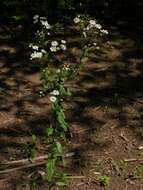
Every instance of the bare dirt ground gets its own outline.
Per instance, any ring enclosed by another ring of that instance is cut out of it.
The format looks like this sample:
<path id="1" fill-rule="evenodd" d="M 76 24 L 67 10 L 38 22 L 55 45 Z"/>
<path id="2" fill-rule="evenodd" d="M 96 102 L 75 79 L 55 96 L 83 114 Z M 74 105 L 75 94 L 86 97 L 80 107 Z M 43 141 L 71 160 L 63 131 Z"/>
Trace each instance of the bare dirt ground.
<path id="1" fill-rule="evenodd" d="M 115 28 L 111 28 L 109 39 L 99 50 L 95 49 L 92 53 L 84 70 L 80 75 L 75 83 L 70 84 L 74 94 L 74 98 L 65 104 L 67 115 L 73 136 L 67 146 L 69 152 L 74 152 L 76 156 L 67 159 L 67 173 L 76 177 L 69 180 L 68 186 L 62 189 L 71 190 L 101 190 L 105 189 L 112 190 L 143 190 L 143 109 L 143 45 L 139 38 L 133 34 L 128 33 L 122 34 Z M 45 153 L 47 149 L 41 142 L 44 137 L 44 130 L 49 121 L 49 110 L 50 110 L 48 97 L 39 98 L 38 91 L 40 87 L 39 72 L 31 62 L 26 58 L 25 53 L 17 43 L 11 43 L 10 40 L 1 36 L 0 45 L 0 162 L 25 158 L 23 150 L 26 143 L 30 141 L 32 133 L 36 134 L 39 138 L 37 147 L 39 155 Z M 30 186 L 31 176 L 34 169 L 27 169 L 0 175 L 0 190 L 28 190 L 33 188 Z M 103 188 L 97 178 L 105 175 L 109 177 L 109 183 Z M 40 186 L 34 189 L 43 190 L 49 189 L 46 184 L 40 184 Z M 70 54 L 74 57 L 77 53 L 75 49 L 70 49 Z M 41 170 L 44 168 L 40 167 L 36 170 Z M 52 189 L 60 189 L 57 186 Z M 71 39 L 68 40 L 71 44 Z"/>

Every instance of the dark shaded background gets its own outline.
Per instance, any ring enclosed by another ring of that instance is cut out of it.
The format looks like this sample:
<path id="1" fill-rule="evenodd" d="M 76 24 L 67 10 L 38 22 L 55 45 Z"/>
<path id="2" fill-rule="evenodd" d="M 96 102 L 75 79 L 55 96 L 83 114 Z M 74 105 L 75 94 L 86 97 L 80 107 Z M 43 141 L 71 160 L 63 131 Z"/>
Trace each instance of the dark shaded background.
<path id="1" fill-rule="evenodd" d="M 4 19 L 5 18 L 11 17 L 15 15 L 26 16 L 30 14 L 34 14 L 37 13 L 44 15 L 52 15 L 61 14 L 61 16 L 63 16 L 62 14 L 72 14 L 78 12 L 87 12 L 93 15 L 100 16 L 104 18 L 114 20 L 118 18 L 126 19 L 130 21 L 136 20 L 136 21 L 140 20 L 141 21 L 143 17 L 143 1 L 141 0 L 110 0 L 82 0 L 78 1 L 74 0 L 42 0 L 44 1 L 38 0 L 12 0 L 14 1 L 8 0 L 2 0 L 0 1 L 1 13 L 1 17 L 2 15 Z"/>

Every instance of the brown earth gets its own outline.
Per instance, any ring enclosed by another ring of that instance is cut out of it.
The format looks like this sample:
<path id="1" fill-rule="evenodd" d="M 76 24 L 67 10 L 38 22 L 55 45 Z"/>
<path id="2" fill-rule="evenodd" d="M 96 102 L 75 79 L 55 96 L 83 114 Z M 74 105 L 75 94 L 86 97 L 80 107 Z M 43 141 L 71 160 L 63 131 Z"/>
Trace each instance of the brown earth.
<path id="1" fill-rule="evenodd" d="M 69 152 L 74 152 L 76 156 L 67 159 L 67 173 L 75 177 L 69 180 L 67 187 L 61 189 L 71 190 L 98 190 L 102 189 L 115 190 L 143 190 L 143 149 L 139 150 L 139 146 L 143 146 L 143 55 L 143 45 L 139 38 L 129 33 L 123 34 L 117 31 L 117 28 L 111 28 L 108 41 L 98 50 L 94 49 L 83 72 L 82 71 L 76 82 L 70 83 L 74 96 L 65 106 L 67 115 L 70 125 L 70 129 L 73 136 L 67 146 Z M 50 109 L 48 97 L 39 98 L 38 92 L 40 88 L 39 72 L 32 63 L 29 62 L 25 52 L 20 46 L 10 42 L 10 40 L 1 36 L 0 45 L 0 162 L 25 158 L 23 150 L 26 143 L 31 141 L 31 134 L 36 134 L 39 138 L 37 148 L 40 155 L 46 152 L 48 148 L 42 142 L 44 135 L 44 128 L 48 125 Z M 9 173 L 4 175 L 0 174 L 0 190 L 28 190 L 33 188 L 30 186 L 31 176 L 35 169 L 26 169 L 21 171 Z M 103 188 L 100 184 L 98 178 L 104 175 L 109 176 L 109 184 Z M 78 54 L 76 49 L 71 48 L 68 54 L 70 55 L 69 62 L 75 61 Z M 43 190 L 49 189 L 45 183 L 34 189 Z M 69 43 L 77 43 L 76 38 L 75 40 L 68 38 Z M 129 161 L 125 162 L 125 159 L 136 159 L 136 161 Z M 37 171 L 43 170 L 43 167 L 38 167 Z M 54 186 L 53 190 L 60 189 L 60 188 Z"/>

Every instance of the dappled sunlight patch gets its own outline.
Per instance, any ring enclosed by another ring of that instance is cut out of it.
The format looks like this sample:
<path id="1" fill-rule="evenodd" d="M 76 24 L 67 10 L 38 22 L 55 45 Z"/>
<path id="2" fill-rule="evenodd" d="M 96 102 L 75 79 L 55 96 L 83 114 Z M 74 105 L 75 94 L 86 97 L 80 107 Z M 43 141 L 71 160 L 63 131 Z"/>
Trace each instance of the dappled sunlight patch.
<path id="1" fill-rule="evenodd" d="M 6 45 L 0 45 L 0 53 L 7 53 L 12 54 L 16 54 L 18 50 L 17 49 L 17 48 Z"/>

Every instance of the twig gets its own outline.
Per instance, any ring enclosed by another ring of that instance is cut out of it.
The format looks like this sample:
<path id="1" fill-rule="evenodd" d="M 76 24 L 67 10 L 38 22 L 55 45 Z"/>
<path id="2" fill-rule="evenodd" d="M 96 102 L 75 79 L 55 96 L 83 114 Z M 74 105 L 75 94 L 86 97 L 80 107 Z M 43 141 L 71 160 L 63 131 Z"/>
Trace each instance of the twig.
<path id="1" fill-rule="evenodd" d="M 130 162 L 143 161 L 143 158 L 140 159 L 136 158 L 133 158 L 129 159 L 124 159 L 124 162 Z"/>
<path id="2" fill-rule="evenodd" d="M 83 179 L 87 177 L 85 176 L 68 176 L 65 178 L 72 179 Z"/>
<path id="3" fill-rule="evenodd" d="M 138 148 L 139 150 L 143 150 L 143 146 L 139 146 Z"/>
<path id="4" fill-rule="evenodd" d="M 32 163 L 28 163 L 30 162 L 28 159 L 24 159 L 16 161 L 13 161 L 2 164 L 0 165 L 7 165 L 11 166 L 15 164 L 21 164 L 19 163 L 23 164 L 27 164 L 25 165 L 24 165 L 10 169 L 7 169 L 0 171 L 0 174 L 4 174 L 9 173 L 20 170 L 28 168 L 42 165 L 46 163 L 47 155 L 43 155 L 45 156 L 40 156 L 36 158 L 32 161 Z M 75 155 L 75 153 L 71 152 L 72 153 L 68 153 L 63 156 L 64 158 L 71 157 Z"/>
<path id="5" fill-rule="evenodd" d="M 101 175 L 101 173 L 99 172 L 93 172 L 95 176 L 96 175 Z"/>
<path id="6" fill-rule="evenodd" d="M 0 164 L 1 165 L 9 165 L 10 166 L 15 165 L 19 164 L 17 165 L 21 164 L 25 164 L 34 163 L 40 161 L 46 160 L 47 159 L 47 155 L 45 155 L 37 157 L 32 160 L 27 159 L 23 159 L 14 161 L 10 161 L 3 163 Z M 73 152 L 69 153 L 68 153 L 63 156 L 65 158 L 70 157 L 75 155 L 75 153 Z"/>
<path id="7" fill-rule="evenodd" d="M 32 163 L 42 160 L 45 160 L 47 157 L 47 155 L 43 155 L 45 156 L 40 156 L 33 159 L 34 160 L 24 159 L 19 160 L 4 162 L 5 163 L 1 163 L 1 165 L 8 165 L 12 166 L 13 165 L 26 164 L 31 162 Z"/>
<path id="8" fill-rule="evenodd" d="M 123 134 L 122 132 L 119 136 L 124 140 L 124 141 L 129 142 L 129 141 Z"/>
<path id="9" fill-rule="evenodd" d="M 139 100 L 137 100 L 134 98 L 126 96 L 121 96 L 125 98 L 126 98 L 131 101 L 141 104 L 143 104 L 143 102 Z"/>
<path id="10" fill-rule="evenodd" d="M 46 160 L 45 160 L 43 161 L 42 161 L 38 163 L 33 163 L 26 165 L 17 167 L 10 169 L 8 169 L 0 171 L 0 174 L 4 174 L 13 172 L 24 169 L 28 168 L 42 165 L 46 163 Z"/>
<path id="11" fill-rule="evenodd" d="M 114 160 L 113 158 L 110 159 L 113 169 L 118 173 L 116 174 L 121 175 L 121 173 L 119 168 L 117 164 Z"/>

